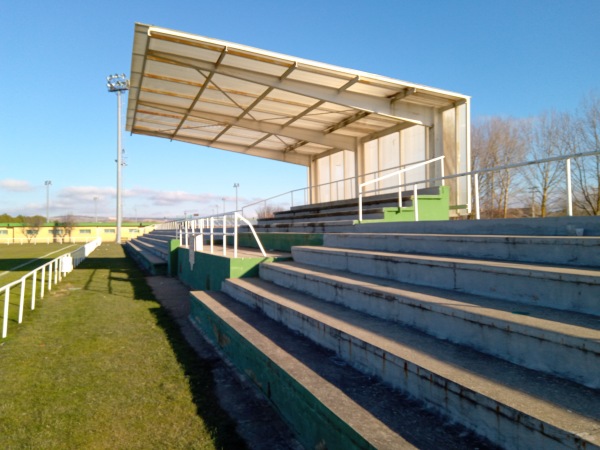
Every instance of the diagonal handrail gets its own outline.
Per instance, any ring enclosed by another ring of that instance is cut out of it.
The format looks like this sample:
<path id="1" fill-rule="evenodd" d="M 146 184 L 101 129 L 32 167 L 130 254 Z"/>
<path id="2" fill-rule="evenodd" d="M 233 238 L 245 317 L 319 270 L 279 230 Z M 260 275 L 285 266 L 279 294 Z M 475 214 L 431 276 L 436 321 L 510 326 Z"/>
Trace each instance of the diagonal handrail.
<path id="1" fill-rule="evenodd" d="M 429 160 L 414 164 L 386 175 L 359 184 L 359 194 L 358 198 L 359 210 L 359 222 L 362 222 L 363 218 L 363 210 L 362 206 L 363 202 L 363 188 L 371 184 L 374 184 L 393 177 L 398 177 L 398 200 L 399 208 L 402 208 L 402 186 L 404 186 L 401 182 L 402 175 L 410 171 L 439 161 L 443 161 L 444 156 L 440 156 Z M 417 184 L 410 183 L 413 184 L 415 216 L 415 221 L 418 221 Z M 441 179 L 444 179 L 444 173 L 443 162 L 441 165 Z"/>

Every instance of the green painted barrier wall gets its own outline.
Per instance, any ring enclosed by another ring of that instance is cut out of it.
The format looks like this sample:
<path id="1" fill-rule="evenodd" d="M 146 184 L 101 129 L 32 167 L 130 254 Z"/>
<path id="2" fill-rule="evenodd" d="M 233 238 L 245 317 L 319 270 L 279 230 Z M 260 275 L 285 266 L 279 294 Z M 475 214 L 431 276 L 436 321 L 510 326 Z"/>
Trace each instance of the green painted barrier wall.
<path id="1" fill-rule="evenodd" d="M 319 233 L 258 233 L 260 239 L 263 246 L 266 251 L 275 251 L 290 252 L 293 246 L 323 246 L 323 234 Z M 258 248 L 256 241 L 251 233 L 240 233 L 238 236 L 238 245 L 241 247 Z M 233 236 L 228 237 L 228 245 L 233 246 Z"/>
<path id="2" fill-rule="evenodd" d="M 286 372 L 216 315 L 200 301 L 192 297 L 191 312 L 190 317 L 212 343 L 220 349 L 236 367 L 252 381 L 276 407 L 284 419 L 295 432 L 299 441 L 307 448 L 324 448 L 332 450 L 370 449 L 374 448 L 349 426 L 326 407 L 313 395 Z"/>
<path id="3" fill-rule="evenodd" d="M 261 262 L 270 262 L 283 259 L 274 257 L 240 258 L 229 258 L 221 255 L 198 252 L 195 253 L 195 263 L 191 266 L 189 260 L 189 249 L 181 247 L 178 250 L 178 266 L 177 275 L 180 280 L 188 286 L 195 290 L 220 290 L 222 281 L 228 278 L 235 278 L 254 277 L 258 276 L 258 267 Z"/>

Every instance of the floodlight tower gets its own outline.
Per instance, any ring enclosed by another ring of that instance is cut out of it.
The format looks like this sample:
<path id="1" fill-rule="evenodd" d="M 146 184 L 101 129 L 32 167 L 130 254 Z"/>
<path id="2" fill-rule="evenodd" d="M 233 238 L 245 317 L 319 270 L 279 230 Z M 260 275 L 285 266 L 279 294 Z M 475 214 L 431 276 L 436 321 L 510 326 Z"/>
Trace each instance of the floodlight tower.
<path id="1" fill-rule="evenodd" d="M 109 92 L 116 92 L 117 96 L 117 118 L 118 122 L 117 127 L 117 191 L 116 232 L 116 242 L 120 244 L 121 240 L 122 209 L 121 196 L 121 179 L 122 157 L 121 134 L 121 93 L 128 90 L 129 86 L 129 80 L 127 79 L 125 74 L 116 74 L 107 76 L 107 87 Z"/>
<path id="2" fill-rule="evenodd" d="M 46 216 L 46 222 L 48 223 L 50 222 L 49 217 L 49 189 L 52 183 L 51 180 L 47 180 L 45 181 L 46 191 Z"/>
<path id="3" fill-rule="evenodd" d="M 238 189 L 240 185 L 236 181 L 233 186 L 235 189 L 235 210 L 238 211 Z"/>

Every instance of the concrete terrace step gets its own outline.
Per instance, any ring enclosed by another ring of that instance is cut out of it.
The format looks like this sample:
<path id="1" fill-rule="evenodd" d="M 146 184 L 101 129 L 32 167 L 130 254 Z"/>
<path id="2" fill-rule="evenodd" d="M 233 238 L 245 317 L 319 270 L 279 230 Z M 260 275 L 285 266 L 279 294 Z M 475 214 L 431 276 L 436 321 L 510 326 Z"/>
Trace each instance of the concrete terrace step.
<path id="1" fill-rule="evenodd" d="M 292 249 L 293 258 L 296 262 L 410 283 L 482 295 L 521 303 L 582 312 L 587 314 L 600 315 L 600 270 L 530 264 L 526 263 L 511 263 L 473 259 L 346 249 L 327 247 L 307 247 L 299 246 Z"/>
<path id="2" fill-rule="evenodd" d="M 600 216 L 578 216 L 568 217 L 529 218 L 509 219 L 465 220 L 432 221 L 359 224 L 355 226 L 354 231 L 358 232 L 436 234 L 489 235 L 536 236 L 576 236 L 578 230 L 582 232 L 583 236 L 600 236 Z"/>
<path id="3" fill-rule="evenodd" d="M 268 223 L 263 225 L 259 223 L 254 226 L 256 232 L 299 233 L 324 233 L 351 232 L 354 228 L 354 220 L 337 220 L 335 221 L 307 222 L 299 222 L 295 223 L 283 222 Z M 250 230 L 241 227 L 240 230 L 247 232 Z"/>
<path id="4" fill-rule="evenodd" d="M 351 198 L 353 199 L 339 200 L 305 205 L 295 206 L 289 210 L 293 212 L 312 212 L 325 210 L 327 209 L 334 210 L 338 208 L 357 209 L 358 207 L 358 198 Z M 363 206 L 367 207 L 370 205 L 386 205 L 397 206 L 398 202 L 398 194 L 397 193 L 374 195 L 363 197 Z M 418 189 L 418 195 L 439 195 L 439 187 Z M 409 200 L 413 195 L 413 191 L 402 191 L 402 200 Z"/>
<path id="5" fill-rule="evenodd" d="M 154 241 L 150 241 L 145 239 L 136 238 L 129 242 L 134 242 L 137 248 L 143 249 L 149 252 L 165 261 L 168 259 L 169 252 L 167 247 L 162 244 L 158 244 Z"/>
<path id="6" fill-rule="evenodd" d="M 530 368 L 558 375 L 591 387 L 600 388 L 600 321 L 598 317 L 533 306 L 522 307 L 509 302 L 444 290 L 406 284 L 379 278 L 314 267 L 293 262 L 261 264 L 260 276 L 263 280 L 385 319 L 412 326 L 434 336 L 472 347 L 478 350 Z"/>
<path id="7" fill-rule="evenodd" d="M 415 400 L 370 377 L 345 364 L 336 354 L 321 347 L 261 314 L 221 293 L 199 291 L 192 294 L 193 321 L 242 373 L 246 374 L 276 406 L 285 419 L 289 422 L 306 448 L 320 448 L 350 450 L 360 448 L 394 449 L 427 448 L 462 449 L 466 448 L 493 449 L 494 445 L 474 435 L 461 426 L 450 424 Z"/>
<path id="8" fill-rule="evenodd" d="M 133 240 L 140 248 L 144 248 L 151 252 L 155 255 L 165 260 L 167 260 L 169 256 L 169 247 L 167 242 L 162 241 L 154 239 L 147 237 L 140 237 Z"/>
<path id="9" fill-rule="evenodd" d="M 128 241 L 124 247 L 126 251 L 138 264 L 144 270 L 154 275 L 164 275 L 167 271 L 167 261 L 144 247 L 133 241 Z"/>
<path id="10" fill-rule="evenodd" d="M 358 220 L 359 215 L 357 209 L 350 211 L 336 211 L 334 212 L 326 211 L 322 213 L 304 213 L 300 214 L 294 213 L 282 215 L 277 215 L 272 218 L 262 219 L 258 220 L 259 225 L 264 225 L 274 223 L 289 223 L 294 224 L 316 222 L 328 222 L 344 220 L 351 221 Z M 384 218 L 384 210 L 382 206 L 381 208 L 372 208 L 363 210 L 363 220 L 379 220 Z"/>
<path id="11" fill-rule="evenodd" d="M 580 266 L 600 267 L 600 237 L 550 236 L 518 236 L 438 234 L 394 233 L 337 233 L 324 235 L 324 245 L 330 247 L 391 252 L 408 253 L 498 260 Z"/>
<path id="12" fill-rule="evenodd" d="M 600 447 L 600 398 L 597 390 L 586 388 L 575 383 L 521 367 L 471 349 L 434 338 L 419 331 L 307 296 L 259 279 L 237 279 L 224 282 L 224 291 L 236 299 L 262 311 L 269 317 L 284 324 L 291 329 L 334 351 L 351 365 L 369 374 L 375 375 L 396 388 L 420 399 L 449 418 L 462 424 L 505 448 L 541 448 L 548 449 Z"/>

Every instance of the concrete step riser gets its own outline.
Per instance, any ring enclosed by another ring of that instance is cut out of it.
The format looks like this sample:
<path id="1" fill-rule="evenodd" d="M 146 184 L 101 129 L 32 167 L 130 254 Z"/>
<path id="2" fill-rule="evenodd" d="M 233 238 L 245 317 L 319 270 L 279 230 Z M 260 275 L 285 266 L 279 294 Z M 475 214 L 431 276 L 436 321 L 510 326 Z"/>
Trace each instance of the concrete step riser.
<path id="1" fill-rule="evenodd" d="M 307 216 L 287 217 L 277 217 L 269 219 L 259 219 L 259 225 L 265 224 L 264 225 L 277 223 L 278 224 L 299 224 L 309 222 L 319 223 L 326 222 L 331 222 L 343 220 L 352 221 L 358 220 L 358 213 L 351 214 L 334 216 L 330 215 L 316 216 L 305 217 Z M 383 212 L 379 211 L 380 212 L 363 214 L 363 220 L 380 220 L 384 218 Z"/>
<path id="2" fill-rule="evenodd" d="M 169 254 L 167 250 L 148 243 L 144 241 L 141 241 L 136 239 L 135 241 L 137 245 L 138 245 L 153 254 L 161 258 L 166 259 L 167 259 Z"/>
<path id="3" fill-rule="evenodd" d="M 497 267 L 493 265 L 473 264 L 429 260 L 391 254 L 387 255 L 339 251 L 331 252 L 326 249 L 299 247 L 294 247 L 292 252 L 294 261 L 301 263 L 416 284 L 470 293 L 522 303 L 575 311 L 596 315 L 600 315 L 600 279 L 596 277 L 564 273 L 552 274 L 518 268 Z"/>
<path id="4" fill-rule="evenodd" d="M 594 238 L 562 238 L 558 241 L 551 238 L 488 237 L 466 236 L 406 235 L 366 234 L 353 233 L 355 234 L 332 234 L 324 237 L 324 246 L 340 248 L 433 255 L 445 255 L 472 258 L 577 266 L 600 267 L 600 239 Z"/>
<path id="5" fill-rule="evenodd" d="M 251 307 L 259 309 L 269 317 L 283 324 L 326 348 L 332 350 L 354 367 L 364 372 L 378 377 L 395 388 L 408 393 L 425 402 L 445 416 L 507 448 L 528 448 L 563 449 L 572 436 L 532 417 L 462 386 L 455 382 L 414 364 L 360 339 L 281 305 L 227 281 L 223 285 L 224 292 Z"/>
<path id="6" fill-rule="evenodd" d="M 590 349 L 590 342 L 546 330 L 540 331 L 498 319 L 485 318 L 478 314 L 461 311 L 442 303 L 427 304 L 406 296 L 394 295 L 359 284 L 352 285 L 330 280 L 325 275 L 299 274 L 292 269 L 278 264 L 262 264 L 260 268 L 260 278 L 286 288 L 305 293 L 317 298 L 342 305 L 381 318 L 412 326 L 433 336 L 471 347 L 481 351 L 529 368 L 560 376 L 594 388 L 600 388 L 600 345 Z"/>

